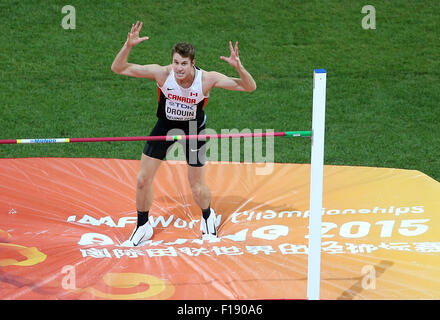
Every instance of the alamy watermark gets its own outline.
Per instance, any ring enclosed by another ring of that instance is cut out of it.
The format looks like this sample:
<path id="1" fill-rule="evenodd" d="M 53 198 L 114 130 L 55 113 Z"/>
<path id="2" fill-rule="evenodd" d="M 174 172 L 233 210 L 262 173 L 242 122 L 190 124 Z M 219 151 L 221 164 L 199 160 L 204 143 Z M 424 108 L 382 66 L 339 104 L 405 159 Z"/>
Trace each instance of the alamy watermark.
<path id="1" fill-rule="evenodd" d="M 216 163 L 235 162 L 255 163 L 255 170 L 257 175 L 268 175 L 272 173 L 274 168 L 274 142 L 273 129 L 241 129 L 222 129 L 220 135 L 257 135 L 252 137 L 238 138 L 203 138 L 186 140 L 179 140 L 180 143 L 175 143 L 168 148 L 166 159 L 170 162 L 175 161 L 181 161 L 187 159 L 188 163 L 192 164 L 209 161 Z M 207 128 L 197 133 L 197 126 L 195 121 L 190 121 L 189 126 L 189 135 L 218 135 L 217 131 L 213 129 Z M 166 134 L 169 136 L 184 136 L 185 132 L 180 129 L 172 129 Z M 188 154 L 186 156 L 184 148 Z"/>
<path id="2" fill-rule="evenodd" d="M 361 281 L 361 285 L 364 290 L 372 290 L 376 289 L 376 270 L 374 266 L 372 265 L 366 265 L 362 268 L 361 272 L 363 276 Z"/>
<path id="3" fill-rule="evenodd" d="M 64 16 L 61 22 L 61 25 L 65 30 L 70 29 L 76 29 L 76 8 L 70 5 L 66 5 L 62 8 L 61 12 L 64 14 L 68 14 Z"/>
<path id="4" fill-rule="evenodd" d="M 62 278 L 61 284 L 63 289 L 68 290 L 76 290 L 76 271 L 75 266 L 70 265 L 66 265 L 62 268 L 61 273 L 66 275 Z"/>
<path id="5" fill-rule="evenodd" d="M 374 6 L 370 5 L 366 5 L 362 7 L 361 13 L 366 14 L 363 18 L 361 23 L 364 30 L 372 29 L 376 29 L 376 10 Z"/>

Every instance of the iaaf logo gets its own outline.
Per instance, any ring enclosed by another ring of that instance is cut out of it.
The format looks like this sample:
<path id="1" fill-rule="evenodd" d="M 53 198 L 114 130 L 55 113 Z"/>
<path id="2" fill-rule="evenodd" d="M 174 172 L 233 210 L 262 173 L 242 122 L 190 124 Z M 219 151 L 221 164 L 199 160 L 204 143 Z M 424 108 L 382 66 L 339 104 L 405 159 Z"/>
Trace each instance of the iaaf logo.
<path id="1" fill-rule="evenodd" d="M 322 209 L 322 215 L 332 216 L 335 215 L 359 215 L 364 216 L 365 214 L 374 215 L 394 216 L 398 217 L 403 214 L 413 216 L 426 212 L 424 206 L 400 207 L 392 206 L 384 208 L 373 206 L 372 208 L 354 209 L 333 209 L 329 210 L 325 208 Z M 257 211 L 249 210 L 251 211 L 232 212 L 230 221 L 234 224 L 245 222 L 264 220 L 302 218 L 308 218 L 311 211 L 287 210 L 278 211 L 270 210 L 263 210 Z M 85 214 L 79 220 L 75 214 L 68 217 L 66 222 L 85 224 L 96 226 L 106 225 L 110 227 L 125 228 L 127 224 L 136 224 L 137 218 L 133 212 L 133 216 L 120 217 L 116 224 L 111 216 L 100 217 L 99 219 L 93 217 L 89 215 Z M 174 213 L 165 217 L 161 215 L 157 216 L 150 215 L 149 221 L 153 228 L 162 226 L 164 228 L 174 225 L 175 228 L 192 228 L 199 223 L 199 219 L 187 221 L 180 218 L 175 219 Z M 219 213 L 215 224 L 220 225 L 222 217 Z"/>
<path id="2" fill-rule="evenodd" d="M 96 226 L 106 225 L 113 228 L 125 228 L 127 224 L 136 224 L 137 218 L 135 215 L 127 217 L 120 217 L 117 223 L 113 220 L 111 216 L 107 216 L 97 219 L 86 214 L 78 220 L 76 215 L 70 216 L 67 218 L 67 222 L 72 222 L 83 224 L 87 224 L 91 225 Z M 173 224 L 175 228 L 193 228 L 201 220 L 195 220 L 187 221 L 180 218 L 175 219 L 174 215 L 172 214 L 165 218 L 162 216 L 156 216 L 158 217 L 150 216 L 149 221 L 153 228 L 161 226 L 165 228 L 171 225 L 174 219 L 174 224 Z M 222 215 L 218 214 L 217 217 L 216 224 L 219 225 L 221 221 Z"/>

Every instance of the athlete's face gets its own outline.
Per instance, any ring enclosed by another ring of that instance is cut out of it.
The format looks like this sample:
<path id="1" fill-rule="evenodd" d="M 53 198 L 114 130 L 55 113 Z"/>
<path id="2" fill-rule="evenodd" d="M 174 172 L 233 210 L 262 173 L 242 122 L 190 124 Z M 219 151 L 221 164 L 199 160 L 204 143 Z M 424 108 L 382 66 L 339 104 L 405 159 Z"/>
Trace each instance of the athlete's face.
<path id="1" fill-rule="evenodd" d="M 175 76 L 177 80 L 183 80 L 188 79 L 192 76 L 193 72 L 194 60 L 192 62 L 189 57 L 183 57 L 178 53 L 174 53 L 173 58 L 173 68 Z"/>

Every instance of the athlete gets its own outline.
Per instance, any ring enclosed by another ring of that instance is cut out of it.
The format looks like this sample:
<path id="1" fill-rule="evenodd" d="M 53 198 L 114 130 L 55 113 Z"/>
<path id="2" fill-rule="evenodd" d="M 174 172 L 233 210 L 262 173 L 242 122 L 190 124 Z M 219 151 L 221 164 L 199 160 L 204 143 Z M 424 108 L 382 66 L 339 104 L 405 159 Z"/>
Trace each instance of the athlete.
<path id="1" fill-rule="evenodd" d="M 163 136 L 174 130 L 181 130 L 182 134 L 197 134 L 205 129 L 206 123 L 206 115 L 204 111 L 211 89 L 220 88 L 231 90 L 253 92 L 256 88 L 256 84 L 253 78 L 246 70 L 241 63 L 238 52 L 238 41 L 234 46 L 229 41 L 230 57 L 219 57 L 235 68 L 238 73 L 239 77 L 229 77 L 221 73 L 213 71 L 208 72 L 195 66 L 195 49 L 190 43 L 177 43 L 172 49 L 172 64 L 164 66 L 153 64 L 140 65 L 127 62 L 131 49 L 144 41 L 149 40 L 149 36 L 139 37 L 143 24 L 138 22 L 133 24 L 125 43 L 113 62 L 111 70 L 117 74 L 134 77 L 150 79 L 156 81 L 158 88 L 159 100 L 156 114 L 158 119 L 149 136 Z M 153 229 L 148 220 L 148 215 L 153 199 L 153 193 L 152 182 L 173 141 L 147 141 L 141 157 L 140 167 L 137 177 L 136 192 L 137 224 L 130 237 L 123 245 L 130 246 L 136 246 L 141 245 L 153 236 Z M 202 215 L 200 227 L 203 239 L 217 238 L 216 212 L 211 206 L 211 193 L 204 179 L 205 172 L 204 167 L 206 154 L 205 141 L 193 140 L 182 140 L 188 166 L 188 179 L 194 200 L 201 209 Z"/>

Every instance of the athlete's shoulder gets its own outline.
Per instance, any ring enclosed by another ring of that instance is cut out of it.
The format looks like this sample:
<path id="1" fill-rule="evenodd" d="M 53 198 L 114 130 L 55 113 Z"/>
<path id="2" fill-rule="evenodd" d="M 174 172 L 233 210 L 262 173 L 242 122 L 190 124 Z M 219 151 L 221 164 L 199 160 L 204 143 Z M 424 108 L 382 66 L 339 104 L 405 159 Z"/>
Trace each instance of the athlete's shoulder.
<path id="1" fill-rule="evenodd" d="M 161 71 L 157 76 L 156 83 L 157 81 L 158 86 L 161 87 L 164 85 L 172 70 L 172 65 L 167 65 L 165 66 L 161 66 Z"/>
<path id="2" fill-rule="evenodd" d="M 211 71 L 200 70 L 202 71 L 202 82 L 203 92 L 205 96 L 209 96 L 209 93 L 213 87 L 213 86 L 215 83 L 215 77 Z"/>
<path id="3" fill-rule="evenodd" d="M 219 72 L 215 71 L 208 71 L 202 70 L 202 76 L 207 82 L 214 83 L 219 79 L 225 76 Z"/>

